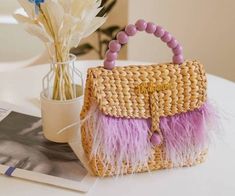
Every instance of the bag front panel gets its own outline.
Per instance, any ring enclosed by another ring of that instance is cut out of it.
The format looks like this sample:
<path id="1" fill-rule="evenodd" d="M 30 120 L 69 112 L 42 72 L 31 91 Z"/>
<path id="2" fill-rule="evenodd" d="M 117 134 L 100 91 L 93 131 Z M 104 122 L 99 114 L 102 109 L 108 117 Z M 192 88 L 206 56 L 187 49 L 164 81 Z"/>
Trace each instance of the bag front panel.
<path id="1" fill-rule="evenodd" d="M 85 101 L 82 113 L 84 115 L 89 108 L 90 99 L 93 98 L 97 103 L 100 110 L 106 115 L 116 117 L 139 118 L 151 118 L 150 107 L 150 96 L 153 92 L 157 94 L 158 114 L 160 116 L 171 116 L 180 113 L 194 110 L 194 109 L 199 108 L 205 103 L 207 94 L 206 95 L 207 84 L 205 72 L 203 65 L 202 65 L 196 61 L 187 61 L 181 65 L 167 64 L 140 66 L 136 66 L 116 67 L 112 70 L 103 69 L 102 67 L 92 68 L 88 70 L 88 74 L 86 88 Z"/>

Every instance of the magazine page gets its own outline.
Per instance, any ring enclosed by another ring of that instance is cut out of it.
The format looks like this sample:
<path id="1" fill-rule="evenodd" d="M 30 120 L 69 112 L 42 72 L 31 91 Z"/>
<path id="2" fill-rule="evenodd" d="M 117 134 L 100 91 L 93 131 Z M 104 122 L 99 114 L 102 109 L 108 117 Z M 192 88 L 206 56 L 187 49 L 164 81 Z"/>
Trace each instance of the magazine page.
<path id="1" fill-rule="evenodd" d="M 24 179 L 56 186 L 77 191 L 87 192 L 95 182 L 96 178 L 89 175 L 88 171 L 84 167 L 72 150 L 68 144 L 60 144 L 48 141 L 43 137 L 41 118 L 21 113 L 14 111 L 10 105 L 1 103 L 0 106 L 0 173 L 9 177 L 15 177 Z"/>

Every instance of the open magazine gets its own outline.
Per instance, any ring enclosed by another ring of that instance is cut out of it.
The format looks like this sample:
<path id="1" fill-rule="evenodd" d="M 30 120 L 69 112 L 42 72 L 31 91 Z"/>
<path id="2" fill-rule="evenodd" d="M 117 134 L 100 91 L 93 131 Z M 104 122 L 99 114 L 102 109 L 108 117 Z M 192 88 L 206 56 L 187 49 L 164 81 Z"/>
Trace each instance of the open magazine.
<path id="1" fill-rule="evenodd" d="M 46 184 L 60 187 L 77 191 L 86 192 L 90 189 L 97 179 L 91 176 L 80 161 L 78 159 L 68 144 L 60 144 L 48 141 L 43 137 L 42 129 L 41 118 L 25 114 L 18 111 L 14 111 L 9 105 L 5 105 L 1 103 L 0 106 L 0 173 L 8 177 L 15 177 L 28 180 Z"/>

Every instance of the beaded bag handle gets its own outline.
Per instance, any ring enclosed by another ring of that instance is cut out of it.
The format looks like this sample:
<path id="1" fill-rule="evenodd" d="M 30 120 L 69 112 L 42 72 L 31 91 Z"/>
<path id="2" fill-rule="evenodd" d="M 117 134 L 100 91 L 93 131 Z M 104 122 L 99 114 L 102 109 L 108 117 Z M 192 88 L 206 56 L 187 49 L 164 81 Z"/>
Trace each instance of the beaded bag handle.
<path id="1" fill-rule="evenodd" d="M 110 41 L 108 48 L 109 48 L 105 55 L 104 66 L 105 69 L 109 69 L 110 70 L 114 68 L 115 64 L 115 60 L 116 60 L 118 56 L 118 52 L 120 51 L 122 45 L 127 44 L 128 40 L 130 36 L 134 36 L 137 32 L 138 31 L 145 31 L 150 34 L 154 34 L 156 37 L 161 38 L 162 41 L 168 45 L 168 47 L 172 49 L 174 55 L 172 60 L 174 64 L 181 64 L 185 61 L 184 60 L 182 52 L 182 47 L 179 43 L 170 33 L 166 31 L 160 26 L 153 24 L 155 23 L 148 22 L 148 23 L 141 19 L 134 24 L 136 25 L 130 24 L 126 26 L 125 31 L 122 31 L 117 34 L 116 40 L 114 40 Z"/>

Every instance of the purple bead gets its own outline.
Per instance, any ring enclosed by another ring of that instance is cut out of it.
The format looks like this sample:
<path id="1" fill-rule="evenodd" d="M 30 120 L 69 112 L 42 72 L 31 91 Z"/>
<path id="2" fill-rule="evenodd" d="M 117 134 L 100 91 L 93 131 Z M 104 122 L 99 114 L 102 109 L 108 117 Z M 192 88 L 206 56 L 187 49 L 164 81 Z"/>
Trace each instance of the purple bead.
<path id="1" fill-rule="evenodd" d="M 112 52 L 116 52 L 120 51 L 121 47 L 121 46 L 118 42 L 117 40 L 112 40 L 109 44 L 109 50 Z"/>
<path id="2" fill-rule="evenodd" d="M 127 43 L 129 38 L 127 34 L 123 31 L 119 32 L 117 35 L 117 39 L 120 44 L 126 44 Z"/>
<path id="3" fill-rule="evenodd" d="M 179 45 L 173 49 L 173 51 L 174 55 L 178 55 L 182 54 L 183 48 Z"/>
<path id="4" fill-rule="evenodd" d="M 148 23 L 147 24 L 146 32 L 152 34 L 156 31 L 156 27 L 158 27 L 153 23 L 150 22 Z"/>
<path id="5" fill-rule="evenodd" d="M 168 32 L 166 31 L 162 37 L 161 38 L 162 41 L 166 43 L 170 42 L 172 38 L 172 35 Z"/>
<path id="6" fill-rule="evenodd" d="M 106 53 L 106 58 L 108 61 L 112 61 L 116 60 L 118 55 L 117 52 L 111 52 L 109 49 Z"/>
<path id="7" fill-rule="evenodd" d="M 105 60 L 104 63 L 104 68 L 110 70 L 112 70 L 113 69 L 115 65 L 115 61 L 111 61 Z"/>
<path id="8" fill-rule="evenodd" d="M 156 30 L 154 34 L 155 36 L 160 38 L 165 34 L 165 30 L 160 26 L 157 26 Z"/>
<path id="9" fill-rule="evenodd" d="M 135 25 L 138 31 L 145 31 L 146 27 L 147 29 L 147 23 L 143 20 L 141 19 L 137 21 Z"/>
<path id="10" fill-rule="evenodd" d="M 173 63 L 176 64 L 182 64 L 184 60 L 183 55 L 175 55 L 173 58 Z"/>
<path id="11" fill-rule="evenodd" d="M 159 134 L 158 133 L 154 133 L 151 137 L 150 140 L 151 144 L 155 146 L 156 146 L 160 145 L 162 141 L 161 142 L 161 138 Z"/>
<path id="12" fill-rule="evenodd" d="M 137 32 L 136 26 L 132 24 L 131 24 L 127 26 L 126 25 L 125 32 L 126 32 L 128 36 L 134 36 Z"/>
<path id="13" fill-rule="evenodd" d="M 168 47 L 173 49 L 177 47 L 178 45 L 178 41 L 173 37 L 170 42 L 167 43 Z"/>

